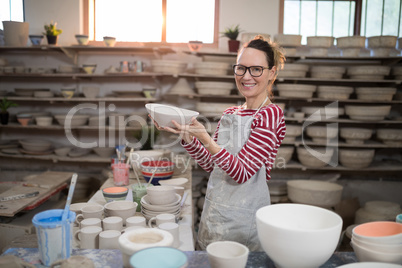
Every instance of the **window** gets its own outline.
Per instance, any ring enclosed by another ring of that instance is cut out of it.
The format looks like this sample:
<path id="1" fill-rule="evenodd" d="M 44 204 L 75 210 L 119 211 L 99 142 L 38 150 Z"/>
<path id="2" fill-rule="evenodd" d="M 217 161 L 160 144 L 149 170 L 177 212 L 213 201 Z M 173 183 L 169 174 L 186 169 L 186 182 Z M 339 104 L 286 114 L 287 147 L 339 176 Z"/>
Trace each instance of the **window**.
<path id="1" fill-rule="evenodd" d="M 306 44 L 306 40 L 307 36 L 332 36 L 336 37 L 358 35 L 368 36 L 385 35 L 391 35 L 402 36 L 402 23 L 401 19 L 402 5 L 402 0 L 282 0 L 283 10 L 283 34 L 301 34 L 303 37 L 302 44 Z"/>
<path id="2" fill-rule="evenodd" d="M 102 41 L 104 36 L 115 36 L 119 41 L 134 42 L 155 42 L 186 43 L 191 40 L 198 40 L 208 44 L 216 43 L 217 27 L 215 24 L 217 13 L 216 7 L 219 0 L 204 0 L 202 1 L 194 0 L 116 0 L 112 1 L 108 0 L 89 0 L 89 15 L 88 20 L 89 30 L 89 34 L 93 36 L 95 41 Z M 92 16 L 94 22 L 91 27 L 91 20 Z"/>
<path id="3" fill-rule="evenodd" d="M 9 20 L 23 22 L 24 20 L 23 4 L 23 0 L 0 0 L 0 21 L 11 21 Z M 1 22 L 0 29 L 3 29 L 3 25 Z"/>

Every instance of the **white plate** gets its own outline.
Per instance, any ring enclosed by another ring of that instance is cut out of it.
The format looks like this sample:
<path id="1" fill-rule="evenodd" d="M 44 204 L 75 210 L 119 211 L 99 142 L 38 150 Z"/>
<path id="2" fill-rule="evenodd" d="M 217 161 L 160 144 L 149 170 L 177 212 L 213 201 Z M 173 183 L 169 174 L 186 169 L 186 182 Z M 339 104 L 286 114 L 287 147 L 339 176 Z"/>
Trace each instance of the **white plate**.
<path id="1" fill-rule="evenodd" d="M 176 200 L 173 202 L 168 204 L 160 205 L 153 205 L 149 202 L 148 197 L 148 195 L 144 195 L 141 199 L 141 203 L 146 205 L 149 206 L 155 206 L 160 207 L 158 206 L 169 207 L 173 207 L 180 203 L 181 197 L 179 194 L 175 194 L 176 196 Z"/>

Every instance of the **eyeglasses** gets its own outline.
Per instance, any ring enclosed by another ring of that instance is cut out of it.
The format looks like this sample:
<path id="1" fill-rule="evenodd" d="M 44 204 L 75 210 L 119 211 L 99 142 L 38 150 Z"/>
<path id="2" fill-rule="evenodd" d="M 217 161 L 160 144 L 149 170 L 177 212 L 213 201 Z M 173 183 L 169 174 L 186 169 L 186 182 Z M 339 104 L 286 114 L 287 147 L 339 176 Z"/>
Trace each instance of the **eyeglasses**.
<path id="1" fill-rule="evenodd" d="M 268 67 L 258 66 L 251 66 L 247 67 L 242 65 L 233 65 L 233 70 L 236 76 L 244 76 L 248 69 L 250 74 L 250 75 L 254 77 L 260 77 L 263 73 L 264 69 L 272 69 Z"/>

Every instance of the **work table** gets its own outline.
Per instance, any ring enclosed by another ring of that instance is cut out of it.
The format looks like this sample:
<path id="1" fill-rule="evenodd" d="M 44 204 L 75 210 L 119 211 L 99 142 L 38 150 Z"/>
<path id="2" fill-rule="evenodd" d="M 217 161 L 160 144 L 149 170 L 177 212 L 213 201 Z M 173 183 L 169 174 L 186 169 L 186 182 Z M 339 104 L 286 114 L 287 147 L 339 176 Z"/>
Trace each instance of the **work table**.
<path id="1" fill-rule="evenodd" d="M 95 267 L 104 268 L 110 267 L 111 268 L 123 267 L 122 256 L 121 252 L 118 250 L 89 250 L 73 249 L 73 255 L 83 255 L 93 260 L 95 264 Z M 6 255 L 8 254 L 17 256 L 23 259 L 23 260 L 41 268 L 46 267 L 40 264 L 38 248 L 10 248 L 2 255 Z M 335 252 L 331 257 L 324 265 L 320 266 L 322 268 L 334 268 L 345 264 L 357 262 L 357 259 L 354 252 Z M 184 251 L 184 252 L 188 258 L 188 268 L 206 268 L 210 267 L 207 254 L 205 251 Z M 258 267 L 275 268 L 274 264 L 271 259 L 267 256 L 265 252 L 250 252 L 248 257 L 247 266 L 245 267 Z"/>

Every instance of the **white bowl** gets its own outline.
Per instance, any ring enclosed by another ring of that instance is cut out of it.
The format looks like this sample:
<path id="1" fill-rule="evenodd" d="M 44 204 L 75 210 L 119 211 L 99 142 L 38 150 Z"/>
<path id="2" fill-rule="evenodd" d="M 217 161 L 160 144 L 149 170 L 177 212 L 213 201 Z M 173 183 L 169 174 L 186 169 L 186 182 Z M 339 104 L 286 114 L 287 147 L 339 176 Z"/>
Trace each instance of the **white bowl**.
<path id="1" fill-rule="evenodd" d="M 317 90 L 318 92 L 318 97 L 320 98 L 338 100 L 344 100 L 349 99 L 350 95 L 354 91 L 353 87 L 335 86 L 318 86 Z"/>
<path id="2" fill-rule="evenodd" d="M 205 81 L 198 81 L 196 82 L 195 83 L 195 87 L 196 87 L 199 94 L 208 95 L 230 95 L 231 89 L 235 88 L 235 84 L 230 82 L 225 82 Z"/>
<path id="3" fill-rule="evenodd" d="M 362 100 L 381 101 L 391 101 L 393 97 L 397 90 L 396 88 L 384 87 L 357 87 L 356 90 L 357 98 Z"/>
<path id="4" fill-rule="evenodd" d="M 81 45 L 87 45 L 89 41 L 89 37 L 88 35 L 76 34 L 75 37 L 76 39 L 78 44 Z"/>
<path id="5" fill-rule="evenodd" d="M 52 125 L 53 117 L 49 116 L 39 116 L 35 118 L 36 124 L 39 126 L 48 126 Z"/>
<path id="6" fill-rule="evenodd" d="M 324 207 L 333 207 L 341 201 L 343 186 L 335 183 L 323 181 L 313 180 L 292 180 L 287 182 L 288 196 L 290 200 L 296 203 L 299 203 Z"/>
<path id="7" fill-rule="evenodd" d="M 98 148 L 93 148 L 94 152 L 101 157 L 110 158 L 116 152 L 114 147 L 96 147 Z"/>
<path id="8" fill-rule="evenodd" d="M 279 96 L 286 97 L 294 97 L 307 98 L 311 98 L 316 90 L 316 86 L 314 85 L 293 84 L 278 83 L 277 88 L 279 92 Z"/>
<path id="9" fill-rule="evenodd" d="M 307 46 L 316 48 L 317 47 L 324 48 L 328 48 L 334 45 L 334 40 L 335 38 L 331 36 L 308 36 L 307 39 Z"/>
<path id="10" fill-rule="evenodd" d="M 335 79 L 341 79 L 346 71 L 346 68 L 337 66 L 314 66 L 310 68 L 310 74 L 312 78 Z"/>
<path id="11" fill-rule="evenodd" d="M 345 112 L 351 119 L 358 120 L 370 121 L 383 120 L 389 114 L 391 109 L 391 105 L 381 105 L 371 106 L 349 105 L 345 105 Z"/>
<path id="12" fill-rule="evenodd" d="M 31 140 L 25 139 L 27 140 L 19 140 L 19 142 L 23 148 L 27 151 L 36 152 L 44 152 L 50 149 L 52 145 L 52 143 L 48 141 L 43 140 L 29 139 Z"/>
<path id="13" fill-rule="evenodd" d="M 375 149 L 340 149 L 339 152 L 339 160 L 342 165 L 346 167 L 358 169 L 365 168 L 369 166 L 372 162 L 374 158 L 375 153 Z"/>
<path id="14" fill-rule="evenodd" d="M 55 115 L 54 117 L 58 122 L 60 125 L 64 126 L 67 124 L 65 123 L 70 123 L 72 127 L 81 126 L 86 125 L 88 121 L 89 117 L 88 115 L 79 115 L 75 114 L 70 118 L 66 115 Z"/>
<path id="15" fill-rule="evenodd" d="M 104 42 L 107 47 L 114 47 L 116 43 L 116 39 L 115 37 L 105 36 L 104 35 L 103 40 Z"/>
<path id="16" fill-rule="evenodd" d="M 314 142 L 321 142 L 325 143 L 328 139 L 333 139 L 337 137 L 338 135 L 338 127 L 316 126 L 311 125 L 306 127 L 306 134 L 312 138 Z"/>
<path id="17" fill-rule="evenodd" d="M 280 34 L 276 34 L 274 37 L 274 40 L 280 44 L 281 46 L 288 47 L 296 47 L 301 46 L 301 43 L 302 35 L 281 34 Z"/>
<path id="18" fill-rule="evenodd" d="M 395 264 L 386 263 L 382 262 L 355 262 L 357 263 L 352 263 L 344 265 L 338 266 L 338 268 L 380 268 L 378 267 L 385 268 L 401 268 L 401 265 Z"/>
<path id="19" fill-rule="evenodd" d="M 206 249 L 208 256 L 209 263 L 212 268 L 242 268 L 246 267 L 249 251 L 247 247 L 240 243 L 232 241 L 216 241 L 209 244 Z"/>
<path id="20" fill-rule="evenodd" d="M 315 148 L 310 151 L 303 147 L 298 147 L 297 150 L 297 155 L 299 160 L 304 166 L 317 168 L 319 167 L 323 167 L 329 164 L 331 160 L 334 151 L 333 149 L 319 148 Z"/>
<path id="21" fill-rule="evenodd" d="M 354 236 L 352 236 L 352 242 L 360 246 L 374 251 L 386 253 L 397 253 L 402 254 L 402 243 L 400 244 L 392 245 L 386 245 L 373 243 L 365 241 Z"/>
<path id="22" fill-rule="evenodd" d="M 274 166 L 285 164 L 291 160 L 295 147 L 294 149 L 294 146 L 285 146 L 283 145 L 279 147 L 277 153 L 275 160 Z"/>
<path id="23" fill-rule="evenodd" d="M 154 72 L 167 73 L 172 74 L 176 74 L 183 73 L 186 69 L 187 67 L 187 63 L 182 61 L 168 60 L 152 60 L 151 63 L 152 68 Z"/>
<path id="24" fill-rule="evenodd" d="M 182 125 L 186 124 L 190 124 L 192 118 L 198 116 L 199 114 L 198 112 L 180 108 L 174 106 L 159 104 L 155 104 L 151 103 L 145 105 L 146 109 L 153 119 L 157 122 L 160 127 L 170 127 L 174 128 L 174 124 L 170 121 L 174 120 L 178 123 Z"/>
<path id="25" fill-rule="evenodd" d="M 70 152 L 72 148 L 70 147 L 60 147 L 62 148 L 58 148 L 54 150 L 55 154 L 62 157 L 67 156 L 69 152 Z"/>
<path id="26" fill-rule="evenodd" d="M 159 205 L 168 204 L 174 202 L 176 199 L 176 195 L 175 190 L 173 186 L 165 186 L 155 185 L 157 186 L 147 188 L 147 193 L 149 201 L 152 205 Z"/>
<path id="27" fill-rule="evenodd" d="M 301 111 L 305 113 L 307 117 L 308 116 L 312 116 L 320 118 L 319 117 L 320 115 L 325 118 L 338 118 L 339 116 L 344 114 L 344 108 L 338 107 L 323 107 L 325 106 L 319 107 L 320 106 L 312 107 L 308 107 L 306 106 L 301 108 Z"/>
<path id="28" fill-rule="evenodd" d="M 350 76 L 362 75 L 371 76 L 377 76 L 375 75 L 381 76 L 385 76 L 389 75 L 391 69 L 392 68 L 388 66 L 376 65 L 361 65 L 357 66 L 352 66 L 347 68 L 347 74 Z"/>
<path id="29" fill-rule="evenodd" d="M 297 125 L 290 124 L 286 125 L 286 132 L 285 137 L 283 141 L 286 142 L 294 142 L 297 136 L 298 137 L 303 134 L 302 133 L 303 131 L 302 126 L 298 125 Z"/>
<path id="30" fill-rule="evenodd" d="M 112 202 L 105 204 L 104 208 L 106 216 L 108 217 L 113 216 L 117 216 L 122 218 L 123 220 L 123 224 L 125 224 L 126 219 L 135 215 L 136 209 L 138 205 L 136 202 L 130 201 L 112 201 Z"/>
<path id="31" fill-rule="evenodd" d="M 230 64 L 223 62 L 198 62 L 194 64 L 195 73 L 198 74 L 216 76 L 222 75 L 227 75 L 228 71 L 230 68 Z"/>
<path id="32" fill-rule="evenodd" d="M 352 241 L 351 244 L 356 256 L 360 262 L 382 262 L 398 264 L 402 263 L 402 254 L 400 253 L 379 252 L 378 250 L 372 250 L 362 246 L 354 241 Z"/>
<path id="33" fill-rule="evenodd" d="M 377 129 L 376 133 L 376 137 L 381 140 L 384 144 L 393 145 L 397 145 L 401 144 L 402 140 L 402 130 L 400 129 Z"/>
<path id="34" fill-rule="evenodd" d="M 336 46 L 339 48 L 363 48 L 365 47 L 366 37 L 364 36 L 347 36 L 343 37 L 340 37 L 336 38 L 337 44 Z"/>
<path id="35" fill-rule="evenodd" d="M 353 144 L 363 144 L 365 140 L 367 140 L 371 138 L 373 131 L 372 129 L 364 128 L 343 127 L 342 127 L 340 129 L 340 136 L 346 140 L 346 143 Z"/>
<path id="36" fill-rule="evenodd" d="M 160 185 L 173 186 L 184 186 L 188 181 L 188 179 L 186 178 L 175 178 L 171 179 L 158 181 Z"/>
<path id="37" fill-rule="evenodd" d="M 302 267 L 318 267 L 326 262 L 334 252 L 339 241 L 342 227 L 342 218 L 332 211 L 314 206 L 299 204 L 275 204 L 260 208 L 256 213 L 256 219 L 258 235 L 259 239 L 264 250 L 277 267 L 300 267 L 302 259 Z"/>
<path id="38" fill-rule="evenodd" d="M 397 40 L 398 37 L 389 35 L 388 36 L 384 35 L 385 36 L 376 36 L 368 37 L 367 39 L 368 47 L 371 48 L 380 48 L 378 47 L 387 48 L 395 48 Z"/>

